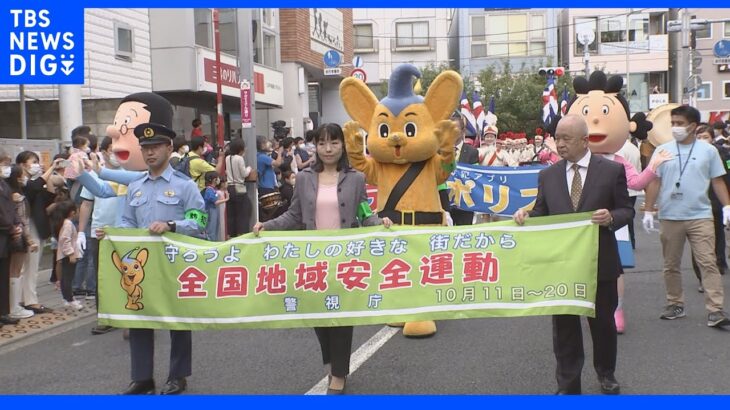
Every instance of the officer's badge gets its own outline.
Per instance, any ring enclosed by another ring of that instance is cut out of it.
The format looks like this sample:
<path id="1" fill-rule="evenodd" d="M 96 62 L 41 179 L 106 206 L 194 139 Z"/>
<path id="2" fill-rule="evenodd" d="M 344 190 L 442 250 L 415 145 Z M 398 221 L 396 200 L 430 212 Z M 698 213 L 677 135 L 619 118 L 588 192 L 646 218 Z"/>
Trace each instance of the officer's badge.
<path id="1" fill-rule="evenodd" d="M 174 191 L 170 190 L 164 192 L 164 195 L 168 197 L 174 197 L 175 193 Z"/>
<path id="2" fill-rule="evenodd" d="M 144 129 L 143 134 L 145 138 L 150 138 L 156 135 L 155 134 L 154 130 L 150 127 L 148 127 Z"/>
<path id="3" fill-rule="evenodd" d="M 140 197 L 142 194 L 142 192 L 141 191 L 137 191 L 134 196 L 136 197 Z"/>

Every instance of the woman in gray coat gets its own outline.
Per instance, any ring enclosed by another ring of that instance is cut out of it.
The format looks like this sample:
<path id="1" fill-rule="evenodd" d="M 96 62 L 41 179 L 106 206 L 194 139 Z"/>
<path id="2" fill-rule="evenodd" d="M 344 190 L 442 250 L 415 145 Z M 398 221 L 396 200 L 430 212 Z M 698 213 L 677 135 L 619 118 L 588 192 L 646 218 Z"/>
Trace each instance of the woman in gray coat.
<path id="1" fill-rule="evenodd" d="M 345 149 L 344 135 L 340 125 L 331 123 L 320 126 L 317 130 L 314 140 L 316 147 L 316 159 L 313 165 L 297 174 L 293 198 L 290 207 L 285 213 L 274 219 L 264 223 L 258 222 L 252 229 L 256 235 L 263 230 L 289 230 L 304 229 L 308 230 L 339 229 L 383 224 L 387 228 L 393 224 L 388 218 L 378 218 L 374 213 L 360 221 L 358 217 L 358 209 L 361 203 L 367 204 L 367 200 L 364 175 L 349 166 Z M 328 370 L 330 381 L 327 394 L 343 394 L 349 369 L 353 330 L 352 325 L 343 327 L 316 327 L 315 331 L 319 341 L 325 366 Z"/>

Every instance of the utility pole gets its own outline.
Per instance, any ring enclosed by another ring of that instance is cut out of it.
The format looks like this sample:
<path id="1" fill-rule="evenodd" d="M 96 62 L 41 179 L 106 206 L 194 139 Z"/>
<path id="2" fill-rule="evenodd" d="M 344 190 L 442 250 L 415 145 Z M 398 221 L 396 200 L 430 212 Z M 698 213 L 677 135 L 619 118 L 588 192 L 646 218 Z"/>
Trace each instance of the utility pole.
<path id="1" fill-rule="evenodd" d="M 220 41 L 219 18 L 219 11 L 217 8 L 213 8 L 212 12 L 214 29 L 214 41 L 216 64 L 216 79 L 217 105 L 216 103 L 217 111 L 217 135 L 218 147 L 222 148 L 224 144 L 224 134 L 225 132 L 223 110 L 222 93 L 222 82 L 220 54 Z"/>
<path id="2" fill-rule="evenodd" d="M 252 13 L 257 11 L 257 9 L 248 9 L 238 8 L 236 12 L 237 44 L 238 56 L 239 80 L 248 80 L 252 84 L 254 75 L 253 58 L 254 53 L 253 46 L 252 22 L 253 18 Z M 242 127 L 242 137 L 246 147 L 245 154 L 245 160 L 246 164 L 252 167 L 252 173 L 257 176 L 257 156 L 255 118 L 255 88 L 253 85 L 250 93 L 250 108 L 252 121 L 249 128 Z M 257 182 L 246 182 L 247 192 L 248 199 L 252 205 L 252 209 L 251 218 L 249 218 L 249 230 L 258 220 L 258 186 Z"/>
<path id="3" fill-rule="evenodd" d="M 81 85 L 59 85 L 59 105 L 61 141 L 71 142 L 71 133 L 74 128 L 83 124 L 82 110 Z"/>
<path id="4" fill-rule="evenodd" d="M 21 139 L 26 140 L 27 138 L 27 119 L 25 97 L 25 87 L 22 83 L 19 87 L 19 101 L 20 107 L 19 111 L 20 115 Z"/>

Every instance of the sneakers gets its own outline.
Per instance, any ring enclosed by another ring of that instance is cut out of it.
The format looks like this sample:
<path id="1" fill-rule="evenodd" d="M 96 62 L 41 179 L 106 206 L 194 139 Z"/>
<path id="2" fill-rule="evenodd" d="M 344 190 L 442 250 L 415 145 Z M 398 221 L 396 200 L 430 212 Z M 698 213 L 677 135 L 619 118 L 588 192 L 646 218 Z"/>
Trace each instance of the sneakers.
<path id="1" fill-rule="evenodd" d="M 84 289 L 74 289 L 73 292 L 73 296 L 79 296 L 84 297 L 87 293 L 88 292 Z"/>
<path id="2" fill-rule="evenodd" d="M 624 314 L 623 309 L 620 308 L 615 310 L 614 316 L 616 328 L 618 334 L 623 334 L 625 329 Z"/>
<path id="3" fill-rule="evenodd" d="M 730 325 L 730 320 L 723 311 L 715 311 L 717 312 L 712 312 L 708 314 L 708 321 L 707 325 L 710 327 L 721 327 L 725 326 Z"/>
<path id="4" fill-rule="evenodd" d="M 698 292 L 700 293 L 704 293 L 704 291 L 705 291 L 703 286 L 700 284 L 698 287 Z"/>
<path id="5" fill-rule="evenodd" d="M 64 301 L 64 307 L 69 308 L 76 310 L 80 310 L 83 309 L 84 306 L 78 301 L 76 300 L 74 300 L 70 302 L 66 301 Z"/>
<path id="6" fill-rule="evenodd" d="M 671 305 L 667 306 L 660 317 L 661 319 L 668 320 L 672 320 L 686 316 L 683 306 L 674 304 L 676 305 Z"/>
<path id="7" fill-rule="evenodd" d="M 86 293 L 85 300 L 95 300 L 96 298 L 96 292 L 94 291 L 87 291 Z"/>
<path id="8" fill-rule="evenodd" d="M 10 318 L 15 319 L 25 319 L 34 316 L 34 312 L 32 310 L 28 310 L 23 308 L 19 305 L 14 307 L 11 311 L 9 315 Z"/>

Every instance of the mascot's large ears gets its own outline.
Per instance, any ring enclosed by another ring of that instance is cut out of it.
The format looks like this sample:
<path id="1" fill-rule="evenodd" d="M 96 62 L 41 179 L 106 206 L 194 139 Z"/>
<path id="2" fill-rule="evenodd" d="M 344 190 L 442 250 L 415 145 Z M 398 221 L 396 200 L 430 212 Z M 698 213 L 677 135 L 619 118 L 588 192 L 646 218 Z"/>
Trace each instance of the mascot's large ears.
<path id="1" fill-rule="evenodd" d="M 451 70 L 440 73 L 430 86 L 425 97 L 424 102 L 428 109 L 433 120 L 437 121 L 449 118 L 458 102 L 463 90 L 463 82 L 459 74 Z"/>
<path id="2" fill-rule="evenodd" d="M 648 138 L 648 133 L 653 127 L 653 123 L 647 119 L 646 115 L 642 111 L 634 115 L 631 119 L 630 125 L 631 135 L 636 138 L 640 140 L 644 140 Z"/>
<path id="3" fill-rule="evenodd" d="M 363 127 L 368 127 L 371 121 L 375 108 L 379 103 L 377 98 L 364 82 L 358 79 L 349 76 L 340 83 L 340 95 L 345 108 L 349 115 Z"/>

